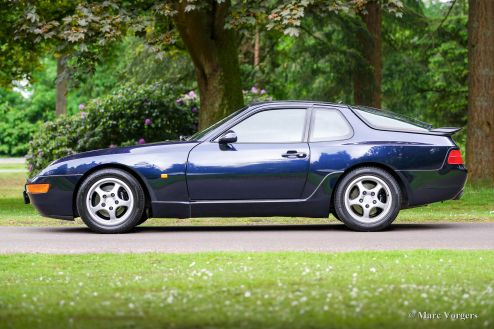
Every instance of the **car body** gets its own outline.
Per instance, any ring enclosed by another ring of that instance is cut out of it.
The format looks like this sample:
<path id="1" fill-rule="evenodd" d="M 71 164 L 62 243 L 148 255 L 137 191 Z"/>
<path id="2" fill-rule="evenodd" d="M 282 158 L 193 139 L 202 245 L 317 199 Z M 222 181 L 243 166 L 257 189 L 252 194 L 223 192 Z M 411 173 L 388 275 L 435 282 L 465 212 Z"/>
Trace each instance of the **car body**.
<path id="1" fill-rule="evenodd" d="M 450 136 L 459 129 L 449 128 L 432 129 L 418 122 L 406 120 L 387 112 L 383 116 L 376 110 L 339 104 L 299 101 L 280 101 L 253 104 L 238 111 L 214 125 L 184 141 L 176 141 L 97 150 L 71 155 L 54 162 L 27 183 L 27 197 L 42 216 L 71 220 L 80 215 L 77 200 L 81 185 L 89 176 L 107 168 L 127 172 L 142 188 L 144 195 L 144 216 L 182 218 L 196 217 L 283 216 L 328 217 L 331 212 L 338 217 L 348 217 L 335 208 L 335 193 L 343 178 L 351 172 L 361 168 L 373 168 L 381 173 L 380 177 L 386 181 L 385 172 L 394 183 L 399 197 L 398 210 L 461 197 L 467 175 L 458 147 Z M 376 227 L 351 227 L 357 229 L 372 230 L 385 228 L 389 223 Z M 48 186 L 46 193 L 35 190 L 36 186 Z M 357 194 L 363 191 L 357 187 Z"/>

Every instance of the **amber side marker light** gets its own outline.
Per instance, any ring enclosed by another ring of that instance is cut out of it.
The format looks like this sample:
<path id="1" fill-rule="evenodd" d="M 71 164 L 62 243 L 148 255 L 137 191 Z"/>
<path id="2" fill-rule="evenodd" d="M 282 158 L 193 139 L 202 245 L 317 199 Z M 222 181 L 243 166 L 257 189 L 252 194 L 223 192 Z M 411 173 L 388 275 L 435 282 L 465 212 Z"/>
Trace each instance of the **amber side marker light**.
<path id="1" fill-rule="evenodd" d="M 33 194 L 41 194 L 49 192 L 50 184 L 28 184 L 27 187 L 27 192 Z"/>

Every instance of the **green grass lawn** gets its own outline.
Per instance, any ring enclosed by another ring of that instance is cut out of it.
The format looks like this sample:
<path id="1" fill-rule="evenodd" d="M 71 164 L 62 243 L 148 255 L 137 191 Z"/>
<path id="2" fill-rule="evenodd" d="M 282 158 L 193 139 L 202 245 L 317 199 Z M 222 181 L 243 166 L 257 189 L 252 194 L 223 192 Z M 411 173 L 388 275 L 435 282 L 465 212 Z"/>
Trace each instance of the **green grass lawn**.
<path id="1" fill-rule="evenodd" d="M 10 170 L 23 171 L 27 172 L 26 165 L 24 164 L 0 164 L 0 172 L 3 170 Z"/>
<path id="2" fill-rule="evenodd" d="M 460 221 L 464 222 L 475 221 L 494 221 L 494 188 L 468 186 L 462 199 L 457 201 L 449 201 L 418 208 L 402 210 L 396 222 L 429 222 Z M 2 164 L 0 167 L 0 225 L 13 225 L 17 226 L 34 225 L 52 226 L 61 225 L 82 225 L 81 221 L 70 222 L 40 217 L 31 205 L 24 205 L 21 195 L 26 178 L 26 174 L 22 172 L 1 172 L 8 165 Z M 331 216 L 327 218 L 320 219 L 298 218 L 286 218 L 282 217 L 270 218 L 223 218 L 189 219 L 151 219 L 144 225 L 245 225 L 268 224 L 324 224 L 335 223 L 336 219 Z"/>
<path id="3" fill-rule="evenodd" d="M 20 255 L 0 256 L 0 327 L 9 328 L 104 328 L 355 328 L 492 328 L 494 324 L 494 251 L 407 251 L 402 252 L 300 253 L 219 253 L 185 254 Z M 476 314 L 477 318 L 465 320 L 424 320 L 415 312 Z"/>

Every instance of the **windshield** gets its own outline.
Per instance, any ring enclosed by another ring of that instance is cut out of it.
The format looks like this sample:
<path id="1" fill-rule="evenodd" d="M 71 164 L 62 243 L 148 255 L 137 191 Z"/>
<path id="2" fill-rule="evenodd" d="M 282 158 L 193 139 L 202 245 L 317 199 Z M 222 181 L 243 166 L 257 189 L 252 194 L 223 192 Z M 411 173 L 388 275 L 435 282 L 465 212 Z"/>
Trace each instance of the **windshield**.
<path id="1" fill-rule="evenodd" d="M 191 136 L 186 140 L 190 141 L 194 141 L 199 140 L 210 132 L 212 131 L 227 121 L 238 115 L 246 109 L 247 109 L 247 106 L 246 106 L 222 119 L 214 124 L 203 130 L 198 132 Z"/>
<path id="2" fill-rule="evenodd" d="M 420 132 L 428 132 L 433 127 L 430 124 L 389 111 L 375 109 L 375 108 L 360 106 L 357 107 L 351 107 L 356 110 L 356 112 L 367 124 L 376 129 L 393 130 L 398 130 Z"/>

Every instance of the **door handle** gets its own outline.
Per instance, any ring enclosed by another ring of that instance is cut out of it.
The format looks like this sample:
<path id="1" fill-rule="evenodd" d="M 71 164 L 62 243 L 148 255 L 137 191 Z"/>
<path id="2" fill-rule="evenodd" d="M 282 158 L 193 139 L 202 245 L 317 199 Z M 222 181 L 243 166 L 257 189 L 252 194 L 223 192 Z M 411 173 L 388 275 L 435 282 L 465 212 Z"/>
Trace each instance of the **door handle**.
<path id="1" fill-rule="evenodd" d="M 282 157 L 289 158 L 304 158 L 308 155 L 307 154 L 303 152 L 299 152 L 295 150 L 290 150 L 283 154 L 282 153 Z"/>

